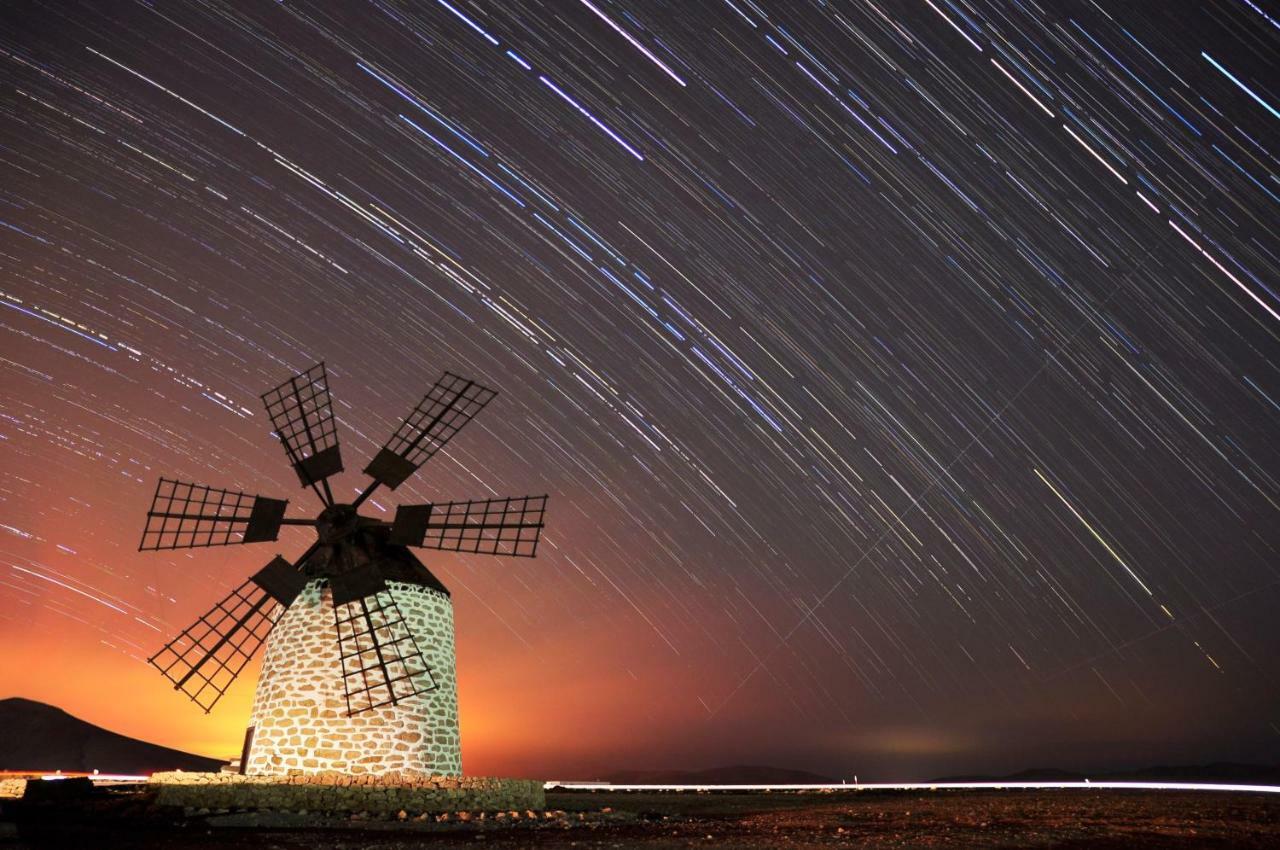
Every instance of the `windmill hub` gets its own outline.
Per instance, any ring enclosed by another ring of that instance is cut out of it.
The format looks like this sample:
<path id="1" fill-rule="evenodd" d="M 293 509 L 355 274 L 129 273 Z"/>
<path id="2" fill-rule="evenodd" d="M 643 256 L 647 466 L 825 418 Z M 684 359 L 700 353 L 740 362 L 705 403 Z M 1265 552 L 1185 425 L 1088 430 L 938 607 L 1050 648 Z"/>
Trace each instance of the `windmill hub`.
<path id="1" fill-rule="evenodd" d="M 317 518 L 316 525 L 319 539 L 322 544 L 333 544 L 353 534 L 361 524 L 362 519 L 352 505 L 346 504 L 334 504 L 324 509 Z"/>
<path id="2" fill-rule="evenodd" d="M 240 765 L 251 775 L 283 775 L 338 770 L 367 775 L 409 770 L 456 775 L 461 773 L 453 637 L 453 610 L 447 588 L 412 554 L 412 548 L 533 557 L 542 531 L 545 495 L 398 506 L 392 522 L 358 515 L 357 509 L 379 486 L 394 490 L 437 452 L 495 396 L 494 391 L 448 372 L 432 387 L 364 470 L 372 479 L 352 504 L 336 504 L 328 479 L 344 470 L 325 368 L 321 362 L 263 395 L 271 423 L 302 486 L 311 489 L 326 507 L 314 519 L 285 517 L 289 501 L 161 478 L 148 515 L 139 550 L 181 549 L 274 541 L 283 525 L 314 525 L 318 539 L 294 561 L 277 555 L 148 660 L 207 713 L 263 643 L 267 646 Z"/>

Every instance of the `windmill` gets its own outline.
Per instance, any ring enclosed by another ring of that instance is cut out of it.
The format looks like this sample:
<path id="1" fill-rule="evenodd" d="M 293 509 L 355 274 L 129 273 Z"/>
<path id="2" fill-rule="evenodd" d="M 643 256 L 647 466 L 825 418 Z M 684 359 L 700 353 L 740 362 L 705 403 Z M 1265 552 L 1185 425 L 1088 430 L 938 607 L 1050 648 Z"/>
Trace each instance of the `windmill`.
<path id="1" fill-rule="evenodd" d="M 320 362 L 262 395 L 268 416 L 302 487 L 311 489 L 324 506 L 316 518 L 287 517 L 287 500 L 160 478 L 147 518 L 139 551 L 183 549 L 275 541 L 283 525 L 314 526 L 318 538 L 292 562 L 277 554 L 148 660 L 180 691 L 208 713 L 265 641 L 266 650 L 240 763 L 240 771 L 256 775 L 335 770 L 375 774 L 398 770 L 460 774 L 452 608 L 448 589 L 412 554 L 411 547 L 482 554 L 533 557 L 541 534 L 546 495 L 398 506 L 391 522 L 361 515 L 357 510 L 381 486 L 395 491 L 497 395 L 494 390 L 447 372 L 434 384 L 363 471 L 372 479 L 350 504 L 336 501 L 328 479 L 344 469 L 325 366 Z"/>

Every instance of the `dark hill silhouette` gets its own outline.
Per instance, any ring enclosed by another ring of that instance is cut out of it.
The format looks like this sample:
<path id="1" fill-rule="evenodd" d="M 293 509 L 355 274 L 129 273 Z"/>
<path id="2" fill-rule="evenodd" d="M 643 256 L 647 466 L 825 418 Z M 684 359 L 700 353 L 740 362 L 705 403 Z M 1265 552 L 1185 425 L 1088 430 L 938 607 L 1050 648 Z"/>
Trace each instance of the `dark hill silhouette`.
<path id="1" fill-rule="evenodd" d="M 16 697 L 0 700 L 0 770 L 62 770 L 68 772 L 91 772 L 95 769 L 105 773 L 146 774 L 161 770 L 217 771 L 222 761 L 159 746 L 114 733 L 77 718 L 58 708 L 36 701 Z"/>
<path id="2" fill-rule="evenodd" d="M 678 784 L 689 785 L 712 784 L 831 784 L 833 779 L 804 771 L 766 766 L 737 765 L 696 771 L 677 770 L 621 771 L 608 776 L 608 781 L 614 784 Z"/>
<path id="3" fill-rule="evenodd" d="M 1135 770 L 1087 773 L 1048 768 L 1030 769 L 1003 776 L 977 775 L 952 776 L 930 780 L 937 782 L 1081 782 L 1087 779 L 1094 781 L 1185 782 L 1245 784 L 1280 784 L 1280 765 L 1266 765 L 1219 762 L 1203 765 L 1159 766 Z"/>
<path id="4" fill-rule="evenodd" d="M 932 782 L 1083 782 L 1086 778 L 1092 781 L 1187 782 L 1245 784 L 1280 784 L 1280 765 L 1263 765 L 1220 762 L 1202 765 L 1162 766 L 1123 771 L 1084 773 L 1053 768 L 1033 768 L 1006 775 L 959 775 L 926 780 Z M 731 766 L 694 771 L 684 770 L 636 770 L 615 772 L 606 777 L 606 781 L 619 785 L 650 784 L 656 785 L 785 784 L 837 784 L 837 780 L 804 771 L 764 766 Z M 863 776 L 864 781 L 878 781 Z"/>

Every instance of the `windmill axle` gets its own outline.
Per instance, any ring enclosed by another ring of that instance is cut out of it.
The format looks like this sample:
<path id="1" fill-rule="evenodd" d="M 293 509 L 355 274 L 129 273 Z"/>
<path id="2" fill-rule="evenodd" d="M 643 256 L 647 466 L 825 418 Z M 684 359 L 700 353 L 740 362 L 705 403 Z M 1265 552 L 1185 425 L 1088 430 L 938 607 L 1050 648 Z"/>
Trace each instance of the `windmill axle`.
<path id="1" fill-rule="evenodd" d="M 319 539 L 322 544 L 332 544 L 349 537 L 356 532 L 361 525 L 376 521 L 360 517 L 353 506 L 348 504 L 335 504 L 327 507 L 317 516 L 316 525 Z"/>

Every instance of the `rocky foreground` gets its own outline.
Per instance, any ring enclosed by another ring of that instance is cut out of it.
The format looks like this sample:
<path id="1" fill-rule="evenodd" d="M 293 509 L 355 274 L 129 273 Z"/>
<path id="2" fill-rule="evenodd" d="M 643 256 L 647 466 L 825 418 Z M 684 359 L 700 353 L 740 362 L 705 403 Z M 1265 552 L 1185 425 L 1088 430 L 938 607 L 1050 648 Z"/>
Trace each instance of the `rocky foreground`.
<path id="1" fill-rule="evenodd" d="M 901 793 L 871 792 L 811 793 L 700 793 L 666 794 L 603 792 L 548 793 L 543 810 L 463 811 L 412 814 L 407 810 L 347 813 L 161 806 L 154 789 L 99 790 L 81 799 L 0 802 L 0 850 L 45 847 L 144 848 L 222 848 L 251 842 L 265 848 L 355 850 L 479 844 L 509 848 L 677 848 L 719 846 L 775 848 L 840 847 L 897 848 L 977 847 L 1102 848 L 1266 848 L 1280 846 L 1280 802 L 1274 796 L 1185 792 L 1013 791 Z"/>

